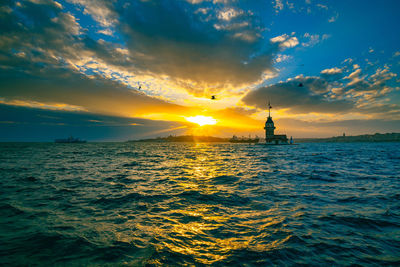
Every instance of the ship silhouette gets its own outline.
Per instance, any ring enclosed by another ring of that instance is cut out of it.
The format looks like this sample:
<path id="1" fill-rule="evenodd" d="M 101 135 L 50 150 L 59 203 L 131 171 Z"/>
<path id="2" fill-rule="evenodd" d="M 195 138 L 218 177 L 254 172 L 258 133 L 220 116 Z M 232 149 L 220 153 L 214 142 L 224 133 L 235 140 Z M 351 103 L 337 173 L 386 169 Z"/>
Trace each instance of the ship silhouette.
<path id="1" fill-rule="evenodd" d="M 86 140 L 82 140 L 78 138 L 74 138 L 72 135 L 67 138 L 65 139 L 55 139 L 55 143 L 84 143 L 88 142 Z"/>

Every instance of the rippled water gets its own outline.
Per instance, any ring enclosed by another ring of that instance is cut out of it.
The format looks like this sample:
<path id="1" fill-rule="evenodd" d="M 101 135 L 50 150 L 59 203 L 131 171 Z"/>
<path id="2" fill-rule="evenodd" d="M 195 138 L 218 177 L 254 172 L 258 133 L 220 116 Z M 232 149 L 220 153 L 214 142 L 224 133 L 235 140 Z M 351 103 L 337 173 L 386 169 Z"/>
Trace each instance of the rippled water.
<path id="1" fill-rule="evenodd" d="M 165 144 L 115 143 L 62 144 L 20 144 L 2 143 L 0 149 L 0 265 L 7 265 L 140 265 L 283 265 L 395 265 L 400 263 L 400 143 L 302 144 L 295 146 L 267 146 L 239 144 Z"/>

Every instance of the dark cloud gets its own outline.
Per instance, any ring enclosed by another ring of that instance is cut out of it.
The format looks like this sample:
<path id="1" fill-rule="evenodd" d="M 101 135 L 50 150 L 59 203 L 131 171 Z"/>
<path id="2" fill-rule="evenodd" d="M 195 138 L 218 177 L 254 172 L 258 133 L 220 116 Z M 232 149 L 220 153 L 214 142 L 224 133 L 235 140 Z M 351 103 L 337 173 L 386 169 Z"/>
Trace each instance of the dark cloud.
<path id="1" fill-rule="evenodd" d="M 108 27 L 116 32 L 113 41 L 96 40 L 96 35 L 81 26 L 76 18 L 59 4 L 53 0 L 18 1 L 4 0 L 0 9 L 0 97 L 6 101 L 19 100 L 31 100 L 46 103 L 62 103 L 79 106 L 93 112 L 123 116 L 136 116 L 142 114 L 168 111 L 184 115 L 189 109 L 138 93 L 117 81 L 98 75 L 93 75 L 97 69 L 75 69 L 73 63 L 88 58 L 112 71 L 114 66 L 133 75 L 146 74 L 155 77 L 165 77 L 196 95 L 213 94 L 221 88 L 249 84 L 261 79 L 264 71 L 274 71 L 271 64 L 273 56 L 279 50 L 279 43 L 272 44 L 262 37 L 263 26 L 255 14 L 240 5 L 239 1 L 110 1 L 70 0 L 73 4 L 78 4 L 102 27 Z M 341 113 L 357 111 L 364 113 L 374 113 L 397 112 L 399 106 L 383 105 L 372 108 L 365 106 L 367 102 L 380 100 L 395 89 L 387 84 L 395 75 L 385 67 L 368 76 L 356 69 L 348 77 L 343 77 L 347 69 L 332 68 L 322 72 L 320 77 L 297 77 L 288 81 L 260 88 L 248 93 L 242 100 L 245 104 L 265 109 L 267 99 L 271 99 L 274 107 L 287 109 L 293 113 L 321 112 L 326 113 Z M 248 110 L 235 110 L 239 113 L 247 115 Z"/>
<path id="2" fill-rule="evenodd" d="M 386 95 L 394 89 L 387 83 L 393 78 L 397 75 L 391 72 L 390 72 L 388 68 L 381 69 L 377 69 L 375 73 L 371 75 L 363 77 L 361 69 L 357 69 L 348 76 L 344 78 L 350 81 L 344 86 L 343 91 L 351 95 L 359 95 L 363 93 L 368 93 L 367 100 L 371 100 L 380 98 Z"/>
<path id="3" fill-rule="evenodd" d="M 389 104 L 385 103 L 385 104 L 373 102 L 372 104 L 367 104 L 357 108 L 358 111 L 362 113 L 374 114 L 376 117 L 387 118 L 396 119 L 400 118 L 400 105 L 396 104 Z"/>
<path id="4" fill-rule="evenodd" d="M 343 76 L 343 70 L 338 68 L 332 68 L 330 69 L 326 69 L 321 71 L 321 78 L 322 78 L 328 81 L 335 81 L 340 80 Z"/>
<path id="5" fill-rule="evenodd" d="M 73 58 L 77 58 L 88 51 L 94 51 L 109 61 L 117 61 L 120 57 L 110 52 L 112 47 L 106 44 L 97 42 L 82 34 L 82 30 L 76 20 L 71 14 L 63 12 L 61 6 L 54 1 L 49 0 L 36 3 L 25 1 L 18 2 L 7 1 L 5 6 L 0 11 L 0 23 L 7 26 L 0 29 L 2 35 L 0 39 L 0 94 L 6 101 L 17 100 L 30 100 L 47 103 L 62 103 L 80 106 L 90 111 L 123 116 L 133 116 L 143 113 L 160 112 L 167 109 L 172 112 L 184 112 L 185 108 L 162 101 L 130 89 L 121 83 L 96 75 L 86 75 L 73 68 L 67 61 Z"/>
<path id="6" fill-rule="evenodd" d="M 62 103 L 80 106 L 90 111 L 121 116 L 136 116 L 141 114 L 163 112 L 167 110 L 170 112 L 183 113 L 187 110 L 186 108 L 147 96 L 139 92 L 127 88 L 119 83 L 97 76 L 90 78 L 82 74 L 67 68 L 44 65 L 39 65 L 26 61 L 22 70 L 3 70 L 0 74 L 0 95 L 7 100 L 32 100 L 47 103 Z"/>
<path id="7" fill-rule="evenodd" d="M 81 27 L 76 18 L 70 13 L 65 11 L 60 4 L 51 0 L 33 2 L 27 1 L 7 1 L 2 9 L 0 9 L 0 23 L 7 26 L 0 28 L 0 65 L 3 68 L 14 68 L 21 69 L 25 68 L 25 60 L 40 65 L 44 64 L 49 65 L 53 64 L 58 65 L 62 64 L 67 65 L 86 57 L 103 61 L 113 65 L 130 67 L 133 63 L 117 49 L 122 46 L 100 40 L 95 40 L 88 36 L 87 29 Z"/>
<path id="8" fill-rule="evenodd" d="M 137 118 L 125 118 L 82 112 L 55 111 L 23 107 L 18 107 L 0 104 L 0 141 L 44 141 L 51 142 L 55 139 L 60 138 L 65 138 L 71 135 L 90 141 L 124 141 L 132 139 L 148 138 L 171 134 L 182 134 L 186 129 L 179 123 L 141 119 Z"/>
<path id="9" fill-rule="evenodd" d="M 289 112 L 294 113 L 308 113 L 312 112 L 319 113 L 346 113 L 354 107 L 355 103 L 348 100 L 334 100 L 330 99 L 323 94 L 329 91 L 329 83 L 325 80 L 318 77 L 295 77 L 297 78 L 265 87 L 261 87 L 249 93 L 241 100 L 247 105 L 255 106 L 261 109 L 266 109 L 268 100 L 271 100 L 273 106 L 282 109 L 289 109 Z"/>
<path id="10" fill-rule="evenodd" d="M 184 1 L 141 1 L 123 2 L 71 0 L 72 3 L 82 5 L 85 13 L 90 15 L 104 27 L 112 27 L 127 45 L 92 39 L 86 29 L 82 28 L 77 19 L 59 4 L 51 0 L 33 2 L 27 1 L 16 2 L 6 1 L 4 7 L 0 12 L 0 20 L 2 24 L 0 48 L 2 54 L 1 63 L 4 68 L 19 64 L 17 57 L 28 59 L 32 62 L 46 63 L 79 61 L 83 57 L 101 61 L 110 66 L 117 66 L 135 75 L 143 74 L 160 77 L 162 75 L 196 95 L 202 95 L 206 90 L 208 95 L 213 90 L 218 91 L 221 87 L 245 85 L 260 80 L 266 71 L 273 71 L 272 59 L 278 47 L 261 37 L 263 27 L 254 13 L 240 7 L 234 2 L 214 4 L 208 1 L 201 1 L 194 4 Z M 127 48 L 127 54 L 123 53 L 117 48 Z"/>
<path id="11" fill-rule="evenodd" d="M 287 80 L 287 81 L 256 89 L 244 96 L 242 100 L 245 104 L 263 109 L 266 109 L 266 104 L 269 98 L 273 102 L 275 107 L 287 109 L 292 113 L 338 113 L 342 114 L 350 112 L 365 114 L 382 114 L 386 113 L 388 118 L 398 110 L 399 106 L 395 104 L 382 103 L 382 100 L 390 93 L 396 89 L 388 84 L 397 74 L 390 72 L 389 67 L 379 68 L 372 73 L 364 74 L 359 66 L 355 64 L 352 71 L 346 70 L 349 74 L 344 78 L 343 70 L 347 67 L 326 69 L 322 71 L 320 77 L 305 77 L 301 75 Z M 374 102 L 374 106 L 369 104 Z"/>
<path id="12" fill-rule="evenodd" d="M 27 1 L 15 2 L 17 1 L 6 1 L 4 7 L 0 12 L 0 23 L 8 26 L 0 28 L 1 37 L 0 46 L 0 50 L 2 54 L 1 65 L 12 65 L 11 60 L 15 60 L 15 57 L 23 57 L 28 58 L 32 61 L 41 61 L 53 59 L 58 57 L 67 58 L 72 58 L 76 56 L 76 51 L 82 49 L 80 38 L 81 29 L 75 18 L 71 14 L 63 12 L 61 6 L 50 0 L 43 1 L 38 4 Z"/>
<path id="13" fill-rule="evenodd" d="M 183 1 L 138 1 L 117 10 L 120 15 L 119 26 L 124 35 L 135 69 L 145 72 L 168 75 L 173 79 L 193 85 L 188 87 L 194 93 L 201 94 L 204 87 L 208 85 L 223 85 L 230 84 L 235 86 L 253 82 L 261 78 L 263 72 L 271 69 L 272 56 L 276 48 L 268 45 L 260 36 L 260 28 L 254 16 L 236 6 L 228 5 L 223 5 L 208 9 L 210 3 L 204 3 L 193 5 Z M 230 19 L 225 20 L 220 17 L 226 16 Z M 220 15 L 230 11 L 230 15 Z M 202 7 L 205 13 L 199 12 Z"/>

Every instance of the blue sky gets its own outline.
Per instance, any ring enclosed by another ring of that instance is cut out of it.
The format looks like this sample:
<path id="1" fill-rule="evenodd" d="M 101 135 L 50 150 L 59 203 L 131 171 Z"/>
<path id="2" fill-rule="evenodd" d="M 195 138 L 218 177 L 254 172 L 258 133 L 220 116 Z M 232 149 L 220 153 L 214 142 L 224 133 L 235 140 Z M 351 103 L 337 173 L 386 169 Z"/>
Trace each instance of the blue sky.
<path id="1" fill-rule="evenodd" d="M 257 134 L 262 136 L 267 98 L 271 100 L 277 131 L 298 137 L 334 136 L 342 133 L 353 134 L 400 131 L 400 47 L 399 18 L 400 3 L 396 1 L 339 1 L 317 0 L 291 1 L 281 0 L 271 1 L 186 0 L 176 1 L 34 0 L 4 1 L 0 9 L 1 32 L 0 39 L 0 141 L 45 141 L 70 132 L 90 140 L 122 140 L 173 134 L 206 134 L 222 136 Z M 212 116 L 218 123 L 202 127 L 187 121 L 188 116 Z M 105 131 L 114 127 L 109 118 L 124 124 L 123 130 Z M 50 123 L 42 116 L 42 112 L 48 112 L 59 121 Z M 83 126 L 85 121 L 95 131 Z M 29 135 L 32 129 L 41 134 Z M 93 126 L 92 116 L 98 118 Z M 210 100 L 213 94 L 217 100 Z"/>

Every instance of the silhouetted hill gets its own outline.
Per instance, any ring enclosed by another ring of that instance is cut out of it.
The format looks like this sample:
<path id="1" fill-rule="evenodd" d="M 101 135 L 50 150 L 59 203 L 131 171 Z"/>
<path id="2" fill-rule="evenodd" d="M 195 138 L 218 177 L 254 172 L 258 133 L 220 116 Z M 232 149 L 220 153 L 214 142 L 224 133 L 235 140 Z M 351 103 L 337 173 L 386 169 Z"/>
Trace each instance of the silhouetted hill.
<path id="1" fill-rule="evenodd" d="M 230 140 L 227 138 L 223 138 L 208 136 L 200 136 L 184 135 L 182 136 L 176 136 L 160 137 L 149 139 L 133 140 L 127 141 L 130 142 L 227 142 Z"/>

